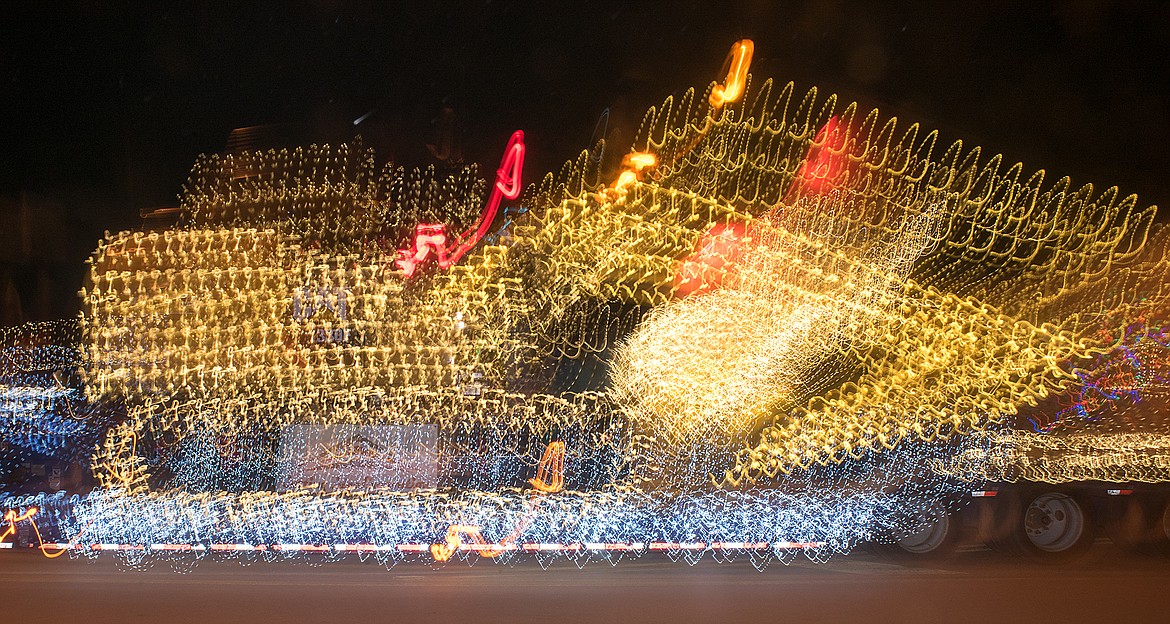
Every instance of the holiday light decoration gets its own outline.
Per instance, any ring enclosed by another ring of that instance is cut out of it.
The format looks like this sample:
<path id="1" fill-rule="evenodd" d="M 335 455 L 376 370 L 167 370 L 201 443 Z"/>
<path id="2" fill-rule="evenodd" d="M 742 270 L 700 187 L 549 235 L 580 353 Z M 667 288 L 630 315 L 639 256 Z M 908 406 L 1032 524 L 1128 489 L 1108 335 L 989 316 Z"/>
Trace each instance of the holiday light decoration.
<path id="1" fill-rule="evenodd" d="M 17 467 L 34 462 L 56 462 L 59 466 L 73 463 L 85 466 L 97 440 L 115 415 L 111 409 L 85 401 L 78 373 L 84 362 L 79 349 L 80 331 L 76 322 L 53 321 L 26 324 L 9 328 L 0 328 L 0 486 L 7 480 L 6 476 Z M 62 484 L 47 477 L 40 486 L 57 490 Z M 14 487 L 25 487 L 23 483 L 10 483 Z"/>
<path id="2" fill-rule="evenodd" d="M 1162 414 L 1170 391 L 1170 339 L 1166 336 L 1167 327 L 1162 320 L 1151 328 L 1141 316 L 1125 327 L 1123 339 L 1114 349 L 1102 356 L 1090 367 L 1078 373 L 1079 384 L 1069 406 L 1054 410 L 1050 421 L 1043 412 L 1034 414 L 1035 430 L 1049 433 L 1095 429 L 1122 431 L 1164 431 L 1168 424 Z"/>
<path id="3" fill-rule="evenodd" d="M 1030 434 L 1008 427 L 1062 397 L 1077 396 L 1078 411 L 1056 415 L 1062 424 L 1162 386 L 1127 370 L 1163 361 L 1167 236 L 1135 198 L 1034 174 L 958 143 L 940 149 L 937 135 L 788 85 L 754 84 L 748 70 L 755 45 L 746 40 L 733 45 L 722 82 L 669 99 L 647 113 L 631 150 L 613 172 L 586 153 L 521 192 L 525 148 L 521 131 L 512 134 L 491 185 L 470 168 L 451 176 L 377 166 L 361 143 L 201 158 L 184 190 L 181 223 L 167 230 L 108 235 L 90 260 L 77 355 L 63 364 L 84 376 L 69 400 L 124 408 L 104 425 L 91 461 L 99 488 L 46 519 L 61 536 L 60 550 L 89 555 L 113 549 L 133 565 L 203 556 L 283 558 L 354 553 L 384 562 L 568 557 L 580 564 L 659 551 L 689 560 L 747 552 L 759 565 L 800 552 L 817 561 L 872 538 L 905 535 L 979 479 L 1164 478 L 1165 438 L 1155 431 Z M 65 396 L 27 384 L 7 389 L 13 422 Z M 17 516 L 57 508 L 42 495 L 0 499 Z"/>
<path id="4" fill-rule="evenodd" d="M 582 566 L 660 552 L 693 563 L 707 556 L 728 561 L 746 553 L 758 568 L 777 560 L 789 564 L 799 553 L 818 562 L 879 535 L 911 528 L 922 498 L 936 496 L 947 487 L 930 466 L 951 452 L 938 445 L 907 446 L 882 454 L 872 453 L 847 469 L 806 473 L 803 488 L 690 492 L 622 490 L 536 494 L 531 490 L 376 490 L 324 492 L 311 486 L 282 493 L 166 490 L 132 496 L 119 489 L 103 489 L 71 502 L 62 514 L 62 501 L 45 495 L 2 498 L 0 504 L 16 509 L 41 508 L 38 520 L 51 523 L 62 542 L 44 542 L 44 552 L 94 557 L 111 551 L 134 567 L 169 561 L 179 569 L 202 557 L 237 557 L 274 561 L 311 556 L 329 559 L 351 555 L 372 558 L 389 567 L 403 561 L 433 560 L 436 552 L 472 564 L 487 553 L 502 563 L 533 555 L 543 564 L 565 557 Z M 903 492 L 889 491 L 890 485 L 902 482 Z"/>
<path id="5" fill-rule="evenodd" d="M 987 440 L 976 449 L 951 458 L 940 467 L 940 471 L 1000 482 L 1014 482 L 1022 480 L 1051 483 L 1067 483 L 1073 481 L 1100 481 L 1112 483 L 1161 483 L 1170 480 L 1170 435 L 1153 433 L 1080 433 L 1068 435 L 1049 435 L 1025 431 L 977 434 Z"/>
<path id="6" fill-rule="evenodd" d="M 1146 307 L 1147 300 L 1124 327 L 1119 344 L 1078 373 L 1079 384 L 1053 402 L 1058 406 L 1072 402 L 1068 407 L 1029 411 L 1035 430 L 984 432 L 985 443 L 948 459 L 940 470 L 1003 482 L 1027 481 L 1057 483 L 1089 480 L 1116 483 L 1161 483 L 1170 480 L 1170 425 L 1165 418 L 1170 376 L 1170 348 L 1167 344 L 1164 309 Z"/>

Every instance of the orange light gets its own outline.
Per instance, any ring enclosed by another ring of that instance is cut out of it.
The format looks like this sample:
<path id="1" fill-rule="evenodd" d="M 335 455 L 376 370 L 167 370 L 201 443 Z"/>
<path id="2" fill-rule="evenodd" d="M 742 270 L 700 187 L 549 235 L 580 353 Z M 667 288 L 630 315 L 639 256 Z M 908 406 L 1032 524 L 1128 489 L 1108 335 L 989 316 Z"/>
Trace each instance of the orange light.
<path id="1" fill-rule="evenodd" d="M 744 93 L 746 86 L 746 80 L 754 49 L 754 43 L 747 38 L 734 43 L 728 56 L 728 72 L 723 84 L 717 84 L 712 90 L 709 100 L 710 105 L 714 108 L 719 109 L 727 103 L 737 101 Z"/>
<path id="2" fill-rule="evenodd" d="M 547 445 L 538 464 L 536 476 L 528 481 L 539 494 L 534 494 L 529 510 L 509 535 L 505 537 L 496 544 L 488 544 L 478 525 L 462 524 L 454 524 L 449 527 L 444 537 L 444 542 L 430 545 L 431 554 L 437 562 L 445 562 L 464 544 L 464 535 L 470 543 L 468 547 L 483 557 L 493 558 L 514 547 L 511 546 L 533 520 L 539 505 L 538 495 L 562 491 L 564 484 L 564 471 L 565 445 L 563 441 L 553 441 Z"/>
<path id="3" fill-rule="evenodd" d="M 617 191 L 619 194 L 624 195 L 628 188 L 634 184 L 637 180 L 637 175 L 635 172 L 626 170 L 621 173 L 613 185 L 613 190 Z"/>
<path id="4" fill-rule="evenodd" d="M 654 154 L 646 152 L 632 152 L 624 156 L 622 162 L 623 170 L 610 188 L 602 191 L 604 197 L 612 199 L 618 199 L 625 196 L 631 186 L 641 179 L 643 170 L 657 165 L 657 159 Z"/>
<path id="5" fill-rule="evenodd" d="M 435 560 L 441 562 L 447 561 L 455 551 L 459 549 L 463 542 L 460 535 L 465 533 L 472 543 L 481 546 L 486 544 L 479 527 L 475 525 L 457 525 L 449 526 L 443 544 L 432 544 L 430 548 L 431 553 Z M 479 551 L 485 556 L 494 557 L 499 553 Z"/>
<path id="6" fill-rule="evenodd" d="M 51 559 L 59 556 L 72 547 L 71 543 L 62 548 L 61 546 L 46 544 L 43 540 L 38 527 L 33 517 L 39 512 L 39 508 L 35 507 L 30 507 L 22 514 L 18 516 L 15 510 L 10 510 L 3 516 L 3 521 L 8 523 L 8 527 L 0 536 L 0 542 L 3 542 L 9 535 L 14 535 L 16 531 L 15 526 L 16 522 L 29 521 L 36 535 L 38 542 L 38 547 L 44 556 Z M 50 554 L 47 549 L 56 547 L 58 551 Z"/>
<path id="7" fill-rule="evenodd" d="M 561 491 L 564 485 L 564 471 L 565 445 L 563 441 L 554 441 L 548 444 L 538 465 L 536 476 L 528 481 L 534 489 L 546 493 L 553 493 Z"/>
<path id="8" fill-rule="evenodd" d="M 39 510 L 35 507 L 31 507 L 18 517 L 15 510 L 9 510 L 4 516 L 3 521 L 7 522 L 9 526 L 2 535 L 0 533 L 0 542 L 3 542 L 9 535 L 14 535 L 16 531 L 15 524 L 22 521 L 31 519 Z"/>
<path id="9" fill-rule="evenodd" d="M 654 154 L 646 152 L 633 152 L 623 157 L 622 166 L 635 172 L 640 173 L 642 169 L 656 165 L 657 159 Z"/>

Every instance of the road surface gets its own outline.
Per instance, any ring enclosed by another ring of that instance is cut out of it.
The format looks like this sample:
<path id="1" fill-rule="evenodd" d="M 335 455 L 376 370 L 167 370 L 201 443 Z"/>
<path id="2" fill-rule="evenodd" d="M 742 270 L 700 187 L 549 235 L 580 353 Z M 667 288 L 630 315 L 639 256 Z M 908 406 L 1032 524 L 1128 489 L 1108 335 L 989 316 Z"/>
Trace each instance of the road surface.
<path id="1" fill-rule="evenodd" d="M 507 567 L 483 559 L 473 567 L 454 561 L 439 569 L 420 564 L 400 564 L 389 571 L 375 563 L 350 560 L 315 566 L 300 562 L 242 564 L 204 561 L 188 574 L 176 574 L 164 563 L 142 572 L 123 571 L 108 554 L 96 560 L 45 559 L 35 552 L 0 551 L 0 603 L 5 622 L 129 623 L 134 622 L 491 622 L 510 623 L 637 622 L 889 622 L 1170 622 L 1170 560 L 1125 556 L 1106 544 L 1099 544 L 1083 560 L 1062 568 L 1027 564 L 986 551 L 965 552 L 949 562 L 927 566 L 898 564 L 869 554 L 858 554 L 817 565 L 801 557 L 788 566 L 776 562 L 760 573 L 745 559 L 722 565 L 707 558 L 692 566 L 651 555 L 617 564 L 591 563 L 582 569 L 563 559 L 546 571 L 530 560 Z"/>

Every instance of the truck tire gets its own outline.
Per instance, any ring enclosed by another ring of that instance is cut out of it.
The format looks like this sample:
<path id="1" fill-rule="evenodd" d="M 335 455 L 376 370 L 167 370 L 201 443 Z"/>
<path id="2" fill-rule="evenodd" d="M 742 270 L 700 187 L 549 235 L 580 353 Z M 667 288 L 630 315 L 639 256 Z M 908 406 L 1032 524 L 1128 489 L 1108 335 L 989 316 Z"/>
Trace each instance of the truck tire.
<path id="1" fill-rule="evenodd" d="M 1153 542 L 1151 549 L 1161 555 L 1170 556 L 1170 499 L 1166 499 L 1161 506 L 1161 512 L 1156 523 L 1156 531 L 1153 538 Z"/>
<path id="2" fill-rule="evenodd" d="M 930 563 L 946 559 L 953 555 L 962 539 L 963 533 L 961 520 L 958 515 L 949 513 L 945 505 L 934 503 L 923 516 L 924 525 L 919 530 L 895 540 L 871 542 L 868 550 L 881 557 L 901 564 Z"/>
<path id="3" fill-rule="evenodd" d="M 1159 528 L 1162 530 L 1157 534 L 1158 541 L 1164 552 L 1170 555 L 1170 499 L 1167 499 L 1162 506 L 1162 512 L 1160 516 Z"/>
<path id="4" fill-rule="evenodd" d="M 1126 500 L 1118 501 L 1109 507 L 1105 520 L 1106 533 L 1114 544 L 1128 552 L 1138 554 L 1150 554 L 1167 551 L 1170 540 L 1167 535 L 1167 516 L 1170 512 L 1164 501 L 1135 496 L 1129 496 Z"/>
<path id="5" fill-rule="evenodd" d="M 894 543 L 900 554 L 909 559 L 925 561 L 936 561 L 948 558 L 953 555 L 962 539 L 962 524 L 959 517 L 940 508 L 933 521 L 918 531 L 906 536 Z"/>
<path id="6" fill-rule="evenodd" d="M 1064 492 L 1053 490 L 1035 490 L 1021 493 L 1003 501 L 996 514 L 996 527 L 989 540 L 989 545 L 999 550 L 1021 555 L 1039 563 L 1052 564 L 1066 563 L 1084 554 L 1094 542 L 1096 524 L 1092 509 L 1084 500 Z"/>

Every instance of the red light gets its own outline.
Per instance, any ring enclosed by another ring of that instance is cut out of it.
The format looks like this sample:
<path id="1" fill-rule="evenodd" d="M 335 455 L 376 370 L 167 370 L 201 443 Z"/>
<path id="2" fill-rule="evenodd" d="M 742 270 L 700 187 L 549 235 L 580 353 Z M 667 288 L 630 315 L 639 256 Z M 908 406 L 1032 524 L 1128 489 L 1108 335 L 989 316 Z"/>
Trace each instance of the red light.
<path id="1" fill-rule="evenodd" d="M 800 195 L 823 195 L 835 190 L 841 183 L 847 168 L 847 156 L 844 152 L 849 129 L 844 126 L 838 116 L 832 116 L 818 131 L 785 199 L 786 203 Z"/>
<path id="2" fill-rule="evenodd" d="M 445 224 L 417 224 L 416 229 L 414 243 L 410 249 L 399 251 L 400 258 L 395 262 L 405 273 L 407 277 L 412 276 L 416 267 L 433 254 L 439 262 L 447 258 Z"/>
<path id="3" fill-rule="evenodd" d="M 518 130 L 513 133 L 505 149 L 492 191 L 476 225 L 457 236 L 453 248 L 447 248 L 447 236 L 444 224 L 420 224 L 416 226 L 415 239 L 411 248 L 399 250 L 399 258 L 396 262 L 408 278 L 413 275 L 417 267 L 433 255 L 438 266 L 445 270 L 456 264 L 462 256 L 475 247 L 489 230 L 503 199 L 513 200 L 519 197 L 522 189 L 522 174 L 525 149 L 523 132 Z"/>
<path id="4" fill-rule="evenodd" d="M 675 295 L 681 298 L 696 292 L 711 290 L 722 284 L 727 275 L 731 273 L 735 264 L 743 256 L 746 228 L 741 224 L 715 224 L 696 242 L 696 251 L 679 265 L 675 280 Z"/>

